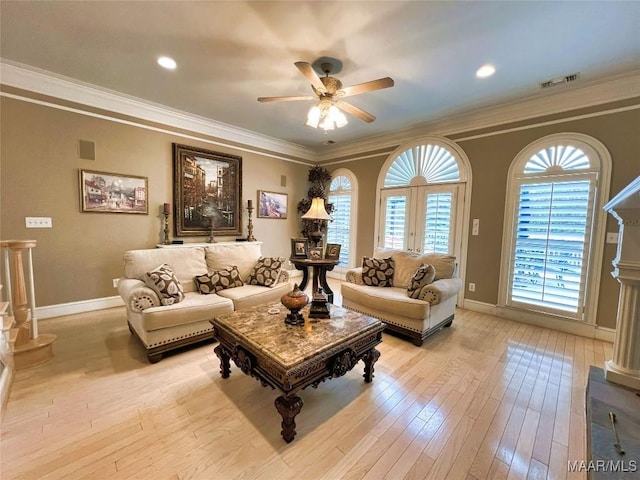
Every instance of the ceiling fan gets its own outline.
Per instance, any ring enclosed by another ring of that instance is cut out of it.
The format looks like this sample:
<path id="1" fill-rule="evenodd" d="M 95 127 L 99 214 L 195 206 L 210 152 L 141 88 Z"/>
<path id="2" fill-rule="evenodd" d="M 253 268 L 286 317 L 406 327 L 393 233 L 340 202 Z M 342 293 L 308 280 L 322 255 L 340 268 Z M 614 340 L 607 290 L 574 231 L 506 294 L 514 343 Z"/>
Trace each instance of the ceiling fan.
<path id="1" fill-rule="evenodd" d="M 260 97 L 256 100 L 263 103 L 286 101 L 311 100 L 317 98 L 320 102 L 310 110 L 306 124 L 315 128 L 319 126 L 325 130 L 332 130 L 335 126 L 339 128 L 348 122 L 341 110 L 368 123 L 375 121 L 375 116 L 343 100 L 343 98 L 394 86 L 394 81 L 389 76 L 343 88 L 342 83 L 339 79 L 329 76 L 334 66 L 330 63 L 321 63 L 320 67 L 326 76 L 320 78 L 308 62 L 299 61 L 294 64 L 311 83 L 312 89 L 316 96 L 300 96 Z"/>

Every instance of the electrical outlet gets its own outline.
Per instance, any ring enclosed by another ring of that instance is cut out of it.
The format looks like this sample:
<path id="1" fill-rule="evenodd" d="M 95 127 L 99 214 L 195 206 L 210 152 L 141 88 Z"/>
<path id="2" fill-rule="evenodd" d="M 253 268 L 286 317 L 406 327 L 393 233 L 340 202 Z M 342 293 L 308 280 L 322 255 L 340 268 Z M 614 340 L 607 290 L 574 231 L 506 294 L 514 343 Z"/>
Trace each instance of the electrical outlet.
<path id="1" fill-rule="evenodd" d="M 25 217 L 26 228 L 52 228 L 52 221 L 51 217 Z"/>
<path id="2" fill-rule="evenodd" d="M 476 288 L 476 284 L 474 283 L 469 283 L 468 286 L 468 290 L 471 292 L 475 292 Z"/>
<path id="3" fill-rule="evenodd" d="M 119 278 L 114 278 L 113 280 L 112 278 L 113 287 L 116 288 L 118 287 L 119 282 Z"/>

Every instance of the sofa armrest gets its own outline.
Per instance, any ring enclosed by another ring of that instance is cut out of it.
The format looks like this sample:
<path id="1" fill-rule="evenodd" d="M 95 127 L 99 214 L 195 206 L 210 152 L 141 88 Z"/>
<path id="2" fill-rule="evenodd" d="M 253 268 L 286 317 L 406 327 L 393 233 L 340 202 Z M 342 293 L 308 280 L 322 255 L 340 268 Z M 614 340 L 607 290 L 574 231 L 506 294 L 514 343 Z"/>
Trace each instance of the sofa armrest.
<path id="1" fill-rule="evenodd" d="M 121 278 L 118 283 L 118 291 L 130 311 L 141 312 L 148 308 L 162 305 L 158 296 L 153 290 L 146 286 L 146 284 L 140 280 L 125 278 Z"/>
<path id="2" fill-rule="evenodd" d="M 345 278 L 347 282 L 356 284 L 361 285 L 365 284 L 364 283 L 362 279 L 362 267 L 359 267 L 348 270 L 346 274 L 346 278 Z"/>
<path id="3" fill-rule="evenodd" d="M 429 303 L 431 305 L 436 305 L 457 294 L 462 287 L 462 280 L 454 276 L 454 278 L 443 279 L 437 280 L 423 287 L 420 292 L 418 298 Z"/>
<path id="4" fill-rule="evenodd" d="M 290 275 L 288 271 L 284 269 L 282 269 L 280 273 L 278 278 L 277 283 L 288 283 L 290 279 Z"/>

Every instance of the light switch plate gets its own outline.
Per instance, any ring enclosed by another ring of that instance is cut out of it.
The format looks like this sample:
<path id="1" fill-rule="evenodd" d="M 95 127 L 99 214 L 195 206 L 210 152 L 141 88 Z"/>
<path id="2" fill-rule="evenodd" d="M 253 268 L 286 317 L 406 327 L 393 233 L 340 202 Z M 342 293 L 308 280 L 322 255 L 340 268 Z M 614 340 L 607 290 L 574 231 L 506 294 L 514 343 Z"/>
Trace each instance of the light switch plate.
<path id="1" fill-rule="evenodd" d="M 617 244 L 619 239 L 619 233 L 617 232 L 607 232 L 606 239 L 606 243 L 611 244 Z"/>
<path id="2" fill-rule="evenodd" d="M 26 228 L 52 228 L 52 217 L 25 217 Z"/>
<path id="3" fill-rule="evenodd" d="M 473 219 L 472 228 L 472 235 L 475 236 L 479 235 L 479 219 Z"/>

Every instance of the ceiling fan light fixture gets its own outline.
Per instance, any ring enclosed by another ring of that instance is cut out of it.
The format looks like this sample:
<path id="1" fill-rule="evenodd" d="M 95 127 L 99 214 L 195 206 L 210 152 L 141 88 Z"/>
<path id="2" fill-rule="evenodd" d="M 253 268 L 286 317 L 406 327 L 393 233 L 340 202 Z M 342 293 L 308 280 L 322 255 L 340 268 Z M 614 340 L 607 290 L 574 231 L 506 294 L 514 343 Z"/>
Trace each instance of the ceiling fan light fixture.
<path id="1" fill-rule="evenodd" d="M 305 125 L 314 128 L 318 128 L 321 116 L 321 111 L 319 105 L 315 105 L 308 111 L 307 121 Z"/>
<path id="2" fill-rule="evenodd" d="M 308 112 L 307 121 L 305 125 L 314 128 L 320 128 L 326 131 L 345 126 L 348 122 L 346 117 L 342 111 L 328 99 L 322 99 L 318 104 L 313 106 Z"/>

